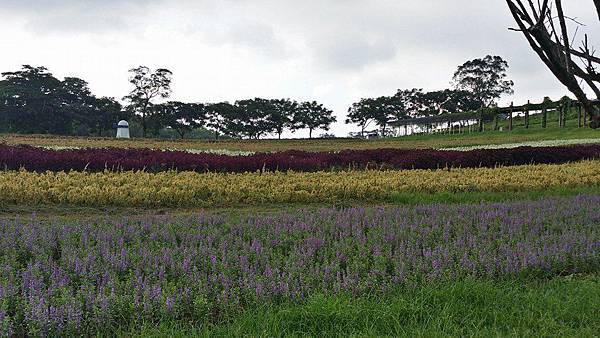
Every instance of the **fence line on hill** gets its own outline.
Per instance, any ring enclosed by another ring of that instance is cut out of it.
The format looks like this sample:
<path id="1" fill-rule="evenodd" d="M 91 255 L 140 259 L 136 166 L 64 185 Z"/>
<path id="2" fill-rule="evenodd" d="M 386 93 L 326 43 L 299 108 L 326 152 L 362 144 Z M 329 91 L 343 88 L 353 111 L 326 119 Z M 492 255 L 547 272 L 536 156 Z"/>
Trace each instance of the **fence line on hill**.
<path id="1" fill-rule="evenodd" d="M 446 123 L 446 128 L 442 127 L 440 131 L 454 133 L 456 128 L 453 123 L 459 122 L 458 129 L 459 134 L 468 126 L 470 132 L 475 125 L 477 131 L 481 132 L 485 131 L 485 122 L 489 122 L 494 121 L 494 130 L 501 130 L 500 123 L 501 117 L 508 121 L 507 131 L 514 130 L 514 118 L 516 114 L 522 113 L 524 118 L 524 127 L 528 130 L 531 126 L 530 116 L 532 111 L 541 111 L 541 128 L 547 128 L 548 124 L 548 113 L 551 111 L 558 111 L 558 125 L 563 129 L 566 125 L 566 117 L 573 107 L 577 109 L 577 122 L 578 128 L 586 127 L 590 119 L 588 112 L 583 107 L 579 101 L 565 97 L 557 101 L 552 101 L 547 97 L 540 103 L 532 103 L 528 100 L 527 104 L 516 106 L 512 102 L 510 106 L 485 108 L 474 111 L 459 113 L 452 113 L 425 117 L 402 119 L 390 122 L 390 125 L 399 128 L 404 128 L 404 135 L 408 135 L 407 127 L 422 126 L 430 127 L 436 124 L 438 125 Z M 592 100 L 593 105 L 600 106 L 600 100 Z M 428 127 L 426 131 L 431 132 Z"/>

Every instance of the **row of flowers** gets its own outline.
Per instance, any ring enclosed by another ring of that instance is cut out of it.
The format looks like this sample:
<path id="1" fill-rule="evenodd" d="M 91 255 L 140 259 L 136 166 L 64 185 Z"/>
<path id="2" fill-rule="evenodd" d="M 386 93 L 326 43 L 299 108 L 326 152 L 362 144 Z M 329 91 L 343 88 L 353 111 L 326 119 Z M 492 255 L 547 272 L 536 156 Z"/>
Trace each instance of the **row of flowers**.
<path id="1" fill-rule="evenodd" d="M 141 170 L 156 172 L 171 170 L 205 172 L 229 172 L 286 171 L 290 170 L 307 172 L 334 169 L 436 169 L 450 167 L 468 168 L 506 166 L 530 164 L 555 164 L 590 159 L 600 158 L 600 145 L 585 145 L 566 147 L 523 147 L 511 149 L 500 149 L 461 151 L 382 149 L 372 150 L 352 150 L 314 153 L 299 151 L 288 151 L 277 153 L 259 153 L 246 156 L 234 156 L 211 154 L 193 154 L 185 152 L 141 149 L 121 149 L 117 148 L 91 149 L 51 150 L 27 146 L 0 145 L 0 166 L 6 169 L 24 169 L 32 171 L 102 171 Z"/>
<path id="2" fill-rule="evenodd" d="M 411 170 L 389 171 L 372 170 L 352 171 L 248 173 L 204 173 L 168 171 L 159 173 L 137 172 L 105 172 L 97 173 L 75 172 L 48 172 L 8 171 L 0 172 L 0 203 L 24 205 L 55 204 L 69 204 L 85 206 L 163 207 L 203 207 L 299 203 L 333 203 L 349 201 L 378 202 L 391 200 L 400 193 L 487 192 L 517 192 L 537 191 L 554 188 L 600 187 L 600 161 L 583 161 L 559 165 L 532 165 L 496 168 L 468 168 L 445 170 Z"/>
<path id="3" fill-rule="evenodd" d="M 0 233 L 0 336 L 112 335 L 119 328 L 146 322 L 181 323 L 223 320 L 226 315 L 262 304 L 300 303 L 313 295 L 322 294 L 384 295 L 391 290 L 471 276 L 496 278 L 518 275 L 569 273 L 597 270 L 600 266 L 600 196 L 581 196 L 565 199 L 546 199 L 535 202 L 376 208 L 324 209 L 309 211 L 284 211 L 280 213 L 230 216 L 206 214 L 174 218 L 168 216 L 140 219 L 100 219 L 89 222 L 40 221 L 35 218 L 2 222 Z"/>
<path id="4" fill-rule="evenodd" d="M 517 143 L 494 144 L 486 145 L 464 146 L 456 147 L 443 148 L 439 150 L 450 150 L 467 151 L 481 149 L 506 149 L 524 147 L 551 147 L 564 146 L 575 145 L 596 144 L 600 144 L 600 139 L 596 138 L 591 138 L 589 139 L 567 139 L 535 141 L 529 141 Z"/>

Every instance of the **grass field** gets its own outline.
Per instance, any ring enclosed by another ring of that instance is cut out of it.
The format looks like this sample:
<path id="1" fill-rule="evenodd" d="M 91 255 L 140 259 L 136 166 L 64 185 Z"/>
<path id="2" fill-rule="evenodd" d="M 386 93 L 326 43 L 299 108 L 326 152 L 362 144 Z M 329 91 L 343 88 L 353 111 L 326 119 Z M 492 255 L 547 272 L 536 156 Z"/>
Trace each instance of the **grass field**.
<path id="1" fill-rule="evenodd" d="M 600 256 L 598 198 L 600 191 L 598 160 L 554 165 L 441 170 L 252 173 L 248 174 L 116 172 L 85 173 L 0 171 L 0 336 L 54 336 L 58 335 L 158 337 L 216 336 L 413 337 L 497 336 L 596 337 L 600 331 Z M 550 114 L 548 129 L 539 128 L 539 116 L 532 116 L 530 129 L 523 128 L 521 118 L 515 118 L 515 131 L 489 131 L 494 123 L 486 124 L 486 133 L 416 135 L 402 138 L 373 140 L 262 140 L 258 141 L 140 140 L 46 136 L 0 135 L 0 143 L 62 147 L 130 147 L 267 152 L 295 149 L 314 151 L 392 148 L 452 148 L 543 141 L 600 140 L 600 132 L 577 126 L 572 113 L 565 128 L 556 128 L 556 117 Z"/>
<path id="2" fill-rule="evenodd" d="M 278 336 L 364 337 L 389 336 L 412 337 L 456 337 L 460 336 L 483 337 L 509 336 L 570 337 L 595 337 L 600 329 L 598 310 L 600 306 L 600 278 L 596 273 L 555 277 L 548 279 L 513 279 L 497 281 L 471 279 L 425 286 L 417 289 L 397 290 L 384 297 L 373 296 L 355 297 L 349 295 L 333 297 L 325 295 L 314 296 L 302 305 L 284 304 L 276 306 L 262 306 L 224 320 L 217 324 L 208 322 L 187 326 L 141 323 L 141 329 L 120 328 L 120 334 L 127 336 L 151 337 L 218 336 L 253 336 L 257 337 Z"/>
<path id="3" fill-rule="evenodd" d="M 543 129 L 536 126 L 529 129 L 525 129 L 517 126 L 512 132 L 491 130 L 493 126 L 483 133 L 476 132 L 461 134 L 426 134 L 397 138 L 369 140 L 351 139 L 278 140 L 237 140 L 215 141 L 189 140 L 164 140 L 148 139 L 118 140 L 114 138 L 90 138 L 74 137 L 10 135 L 0 135 L 0 141 L 9 144 L 26 144 L 40 146 L 82 147 L 125 147 L 192 150 L 218 150 L 260 152 L 268 152 L 288 150 L 327 151 L 333 151 L 347 149 L 368 149 L 393 148 L 414 149 L 459 147 L 483 145 L 528 142 L 535 141 L 581 139 L 600 139 L 600 131 L 584 128 L 578 128 L 570 125 L 566 128 L 553 128 Z"/>

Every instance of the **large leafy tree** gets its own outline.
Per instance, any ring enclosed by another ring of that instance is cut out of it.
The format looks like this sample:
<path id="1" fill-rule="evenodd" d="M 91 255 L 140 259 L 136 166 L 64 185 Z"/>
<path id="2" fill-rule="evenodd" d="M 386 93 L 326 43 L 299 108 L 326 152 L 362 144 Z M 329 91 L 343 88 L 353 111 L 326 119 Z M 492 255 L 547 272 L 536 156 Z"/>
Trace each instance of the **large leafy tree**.
<path id="1" fill-rule="evenodd" d="M 130 102 L 129 109 L 137 114 L 141 119 L 143 134 L 145 138 L 147 134 L 148 125 L 147 121 L 150 114 L 158 111 L 155 109 L 150 109 L 153 103 L 152 101 L 158 98 L 168 98 L 171 93 L 172 72 L 167 69 L 159 69 L 152 71 L 147 66 L 140 66 L 130 70 L 131 75 L 129 81 L 134 87 L 130 93 L 123 98 Z"/>
<path id="2" fill-rule="evenodd" d="M 359 126 L 361 130 L 360 135 L 364 138 L 366 129 L 368 128 L 371 123 L 376 123 L 376 118 L 375 120 L 372 107 L 373 105 L 373 99 L 369 98 L 364 98 L 357 102 L 353 103 L 351 107 L 348 109 L 348 113 L 345 122 L 347 124 L 355 124 Z"/>
<path id="3" fill-rule="evenodd" d="M 1 88 L 7 114 L 8 125 L 11 131 L 27 133 L 47 133 L 64 134 L 68 133 L 69 119 L 61 108 L 61 102 L 58 94 L 61 89 L 61 81 L 56 78 L 44 67 L 35 67 L 25 64 L 20 71 L 2 73 L 4 80 Z"/>
<path id="4" fill-rule="evenodd" d="M 441 114 L 465 112 L 477 110 L 480 106 L 480 102 L 472 96 L 470 92 L 462 90 L 445 89 L 445 90 L 434 91 L 425 93 L 422 96 L 422 101 L 425 107 L 425 115 L 436 115 Z"/>
<path id="5" fill-rule="evenodd" d="M 581 103 L 583 107 L 593 117 L 589 127 L 600 128 L 600 110 L 592 104 L 585 91 L 584 83 L 591 91 L 600 100 L 600 73 L 597 69 L 600 64 L 600 58 L 596 56 L 594 48 L 590 46 L 588 37 L 586 34 L 578 47 L 573 45 L 573 41 L 577 34 L 579 27 L 570 30 L 566 20 L 576 21 L 565 14 L 562 0 L 542 0 L 538 1 L 506 0 L 511 13 L 518 27 L 513 29 L 522 32 L 530 46 L 540 59 L 560 82 L 572 92 Z M 600 20 L 600 0 L 593 0 L 593 4 Z"/>
<path id="6" fill-rule="evenodd" d="M 214 132 L 215 140 L 218 140 L 220 135 L 238 136 L 234 131 L 233 135 L 231 133 L 235 128 L 235 120 L 237 116 L 237 107 L 227 102 L 209 104 L 205 105 L 205 126 Z"/>
<path id="7" fill-rule="evenodd" d="M 99 136 L 108 136 L 107 131 L 114 132 L 112 125 L 116 122 L 122 119 L 126 119 L 130 117 L 126 111 L 124 111 L 122 106 L 116 99 L 109 97 L 93 98 L 92 108 L 94 112 L 90 119 L 90 127 L 92 132 Z"/>
<path id="8" fill-rule="evenodd" d="M 366 128 L 373 122 L 379 126 L 381 130 L 381 134 L 385 137 L 387 131 L 387 127 L 390 121 L 396 117 L 398 113 L 398 101 L 395 97 L 381 96 L 383 97 L 362 99 L 358 102 L 353 104 L 349 109 L 346 121 L 346 123 L 354 123 L 359 125 L 361 129 L 361 135 L 363 138 Z"/>
<path id="9" fill-rule="evenodd" d="M 270 118 L 279 114 L 276 107 L 271 100 L 260 98 L 253 99 L 240 100 L 235 103 L 238 108 L 237 125 L 241 132 L 241 136 L 245 136 L 251 139 L 259 139 L 263 135 L 275 131 L 276 125 Z"/>
<path id="10" fill-rule="evenodd" d="M 33 67 L 25 64 L 20 71 L 3 73 L 5 80 L 0 82 L 0 101 L 3 111 L 3 130 L 8 132 L 29 133 L 75 134 L 86 135 L 93 133 L 101 136 L 122 115 L 122 106 L 112 98 L 97 98 L 91 93 L 88 83 L 82 79 L 74 77 L 67 77 L 62 81 L 58 80 L 44 67 Z"/>
<path id="11" fill-rule="evenodd" d="M 271 100 L 271 104 L 273 108 L 267 117 L 268 124 L 270 125 L 269 127 L 273 132 L 277 133 L 280 140 L 283 132 L 286 128 L 292 128 L 292 119 L 294 115 L 299 107 L 298 102 L 288 99 L 277 99 L 275 100 Z"/>
<path id="12" fill-rule="evenodd" d="M 169 127 L 176 131 L 182 139 L 189 133 L 195 129 L 203 126 L 203 122 L 205 118 L 205 106 L 202 104 L 186 103 L 175 101 L 170 101 L 159 106 L 162 116 L 161 120 L 165 126 Z"/>
<path id="13" fill-rule="evenodd" d="M 70 123 L 69 132 L 81 135 L 88 135 L 98 112 L 95 108 L 96 99 L 92 94 L 88 84 L 85 80 L 73 77 L 66 77 L 61 83 L 60 89 L 57 93 L 57 98 L 60 102 L 60 106 L 62 111 L 62 115 L 69 119 Z"/>
<path id="14" fill-rule="evenodd" d="M 469 61 L 458 67 L 453 77 L 455 89 L 467 91 L 479 102 L 480 108 L 491 106 L 499 98 L 504 94 L 512 94 L 513 81 L 507 79 L 507 71 L 509 67 L 508 63 L 499 56 L 494 56 L 488 55 L 481 59 L 476 59 Z"/>
<path id="15" fill-rule="evenodd" d="M 292 120 L 293 128 L 294 130 L 305 129 L 309 129 L 309 138 L 312 138 L 312 132 L 317 129 L 321 129 L 327 131 L 329 130 L 331 124 L 336 122 L 337 120 L 335 116 L 333 116 L 333 111 L 328 109 L 321 104 L 315 101 L 310 102 L 302 102 L 296 110 Z"/>
<path id="16" fill-rule="evenodd" d="M 395 109 L 395 116 L 397 119 L 401 119 L 409 117 L 418 117 L 426 115 L 426 106 L 423 99 L 424 94 L 422 89 L 413 88 L 404 90 L 399 89 L 395 95 L 392 98 Z"/>
<path id="17" fill-rule="evenodd" d="M 0 81 L 0 132 L 11 132 L 13 127 L 12 126 L 13 121 L 12 112 L 9 108 L 8 104 L 10 96 L 8 94 L 6 81 Z"/>

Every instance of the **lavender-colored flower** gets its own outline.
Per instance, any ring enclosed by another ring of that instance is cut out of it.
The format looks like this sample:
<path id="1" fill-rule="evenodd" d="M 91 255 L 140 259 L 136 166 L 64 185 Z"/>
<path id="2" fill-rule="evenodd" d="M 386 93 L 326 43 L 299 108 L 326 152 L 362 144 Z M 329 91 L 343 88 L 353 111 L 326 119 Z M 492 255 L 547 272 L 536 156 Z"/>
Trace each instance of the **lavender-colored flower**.
<path id="1" fill-rule="evenodd" d="M 191 217 L 145 217 L 141 219 L 103 218 L 88 222 L 43 221 L 37 218 L 0 221 L 0 251 L 4 254 L 0 267 L 0 316 L 8 317 L 2 300 L 11 298 L 25 316 L 10 318 L 10 328 L 28 328 L 27 335 L 56 335 L 92 327 L 101 328 L 118 320 L 143 322 L 155 320 L 158 313 L 176 321 L 182 310 L 188 311 L 197 299 L 205 299 L 203 312 L 238 304 L 287 300 L 302 302 L 310 294 L 349 292 L 357 295 L 366 292 L 386 293 L 400 285 L 472 276 L 513 275 L 534 269 L 550 272 L 579 271 L 600 266 L 600 195 L 583 195 L 571 198 L 548 198 L 533 202 L 485 203 L 474 205 L 431 205 L 286 211 L 271 214 L 243 215 L 234 217 L 205 213 Z"/>

